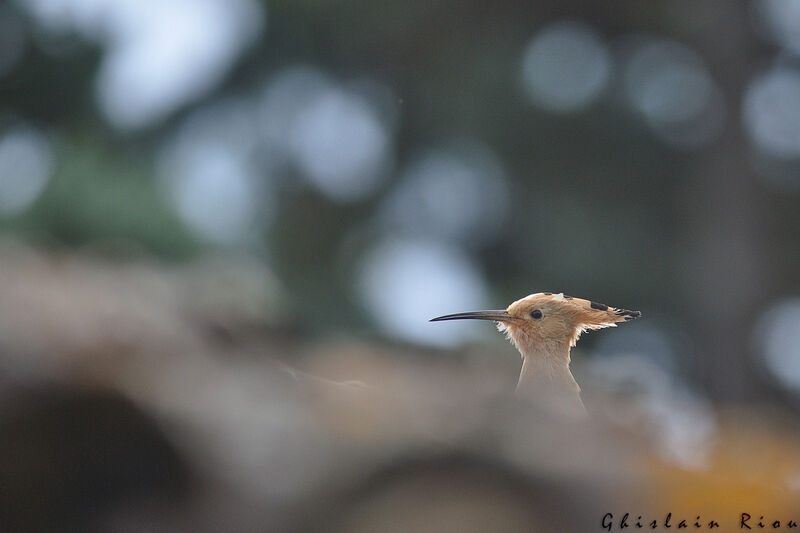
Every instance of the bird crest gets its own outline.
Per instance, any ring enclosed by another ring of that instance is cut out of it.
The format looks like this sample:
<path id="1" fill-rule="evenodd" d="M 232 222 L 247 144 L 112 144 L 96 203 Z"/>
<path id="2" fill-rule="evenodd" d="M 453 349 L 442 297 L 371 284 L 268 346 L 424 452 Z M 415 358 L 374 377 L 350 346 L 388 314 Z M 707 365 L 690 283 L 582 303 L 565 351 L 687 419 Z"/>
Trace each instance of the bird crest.
<path id="1" fill-rule="evenodd" d="M 560 338 L 567 338 L 571 347 L 575 345 L 583 331 L 614 327 L 617 323 L 631 320 L 642 316 L 640 312 L 613 307 L 586 299 L 569 296 L 562 293 L 543 292 L 532 294 L 514 302 L 507 309 L 508 314 L 516 319 L 500 324 L 506 329 L 520 329 L 540 340 L 552 340 Z"/>

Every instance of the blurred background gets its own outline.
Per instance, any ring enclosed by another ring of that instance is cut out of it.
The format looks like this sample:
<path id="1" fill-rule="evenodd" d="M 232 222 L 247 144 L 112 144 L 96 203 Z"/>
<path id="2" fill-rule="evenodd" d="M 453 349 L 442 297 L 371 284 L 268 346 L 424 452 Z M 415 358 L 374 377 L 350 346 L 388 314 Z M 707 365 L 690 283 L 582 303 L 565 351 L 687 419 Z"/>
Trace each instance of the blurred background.
<path id="1" fill-rule="evenodd" d="M 627 487 L 604 495 L 620 505 L 656 482 L 705 512 L 691 496 L 714 494 L 755 452 L 774 451 L 735 500 L 713 500 L 719 522 L 744 503 L 796 501 L 800 470 L 795 444 L 800 412 L 800 24 L 800 5 L 792 0 L 678 2 L 487 2 L 435 0 L 421 3 L 296 0 L 0 0 L 0 520 L 17 530 L 330 531 L 482 530 L 482 523 L 507 531 L 562 530 L 599 528 L 602 513 L 645 509 L 597 506 L 597 485 Z M 588 334 L 573 353 L 573 366 L 588 406 L 603 421 L 591 436 L 521 409 L 508 396 L 520 367 L 519 355 L 487 323 L 427 323 L 438 314 L 505 306 L 518 297 L 553 290 L 643 312 L 645 318 L 618 329 Z M 552 454 L 579 440 L 563 466 Z M 747 435 L 734 452 L 719 444 Z M 621 454 L 619 431 L 636 451 Z"/>

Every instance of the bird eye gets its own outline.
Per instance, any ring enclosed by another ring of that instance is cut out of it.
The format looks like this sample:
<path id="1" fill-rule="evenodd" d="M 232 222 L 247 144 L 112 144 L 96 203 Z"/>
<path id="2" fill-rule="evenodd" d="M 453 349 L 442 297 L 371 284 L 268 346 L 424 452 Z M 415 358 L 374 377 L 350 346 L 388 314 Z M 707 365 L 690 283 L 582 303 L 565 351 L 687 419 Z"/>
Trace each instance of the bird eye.
<path id="1" fill-rule="evenodd" d="M 533 319 L 541 319 L 543 315 L 541 311 L 537 309 L 531 312 L 530 315 Z"/>

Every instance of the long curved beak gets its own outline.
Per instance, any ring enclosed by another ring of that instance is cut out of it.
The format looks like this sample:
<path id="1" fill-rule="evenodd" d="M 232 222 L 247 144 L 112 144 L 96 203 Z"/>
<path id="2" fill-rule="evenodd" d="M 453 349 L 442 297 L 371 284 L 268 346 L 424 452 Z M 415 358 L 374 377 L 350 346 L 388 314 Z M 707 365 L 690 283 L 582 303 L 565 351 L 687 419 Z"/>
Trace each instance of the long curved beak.
<path id="1" fill-rule="evenodd" d="M 480 311 L 459 313 L 440 316 L 429 320 L 431 322 L 452 320 L 471 319 L 486 320 L 503 322 L 507 322 L 515 320 L 506 310 L 488 310 L 486 311 Z"/>

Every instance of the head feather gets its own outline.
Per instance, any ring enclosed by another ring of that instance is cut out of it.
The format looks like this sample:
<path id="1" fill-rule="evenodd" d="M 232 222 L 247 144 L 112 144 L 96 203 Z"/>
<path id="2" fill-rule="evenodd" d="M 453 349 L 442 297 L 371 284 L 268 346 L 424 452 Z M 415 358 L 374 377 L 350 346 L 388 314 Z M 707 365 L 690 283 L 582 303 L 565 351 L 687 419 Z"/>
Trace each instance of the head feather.
<path id="1" fill-rule="evenodd" d="M 522 335 L 549 341 L 563 339 L 568 340 L 570 346 L 574 346 L 580 336 L 584 331 L 616 326 L 617 323 L 641 317 L 641 312 L 612 307 L 585 299 L 568 296 L 562 293 L 534 293 L 513 303 L 506 309 L 511 315 L 519 319 L 518 323 L 507 324 L 506 331 L 512 337 Z M 542 320 L 530 320 L 530 313 L 538 309 L 543 315 Z"/>

